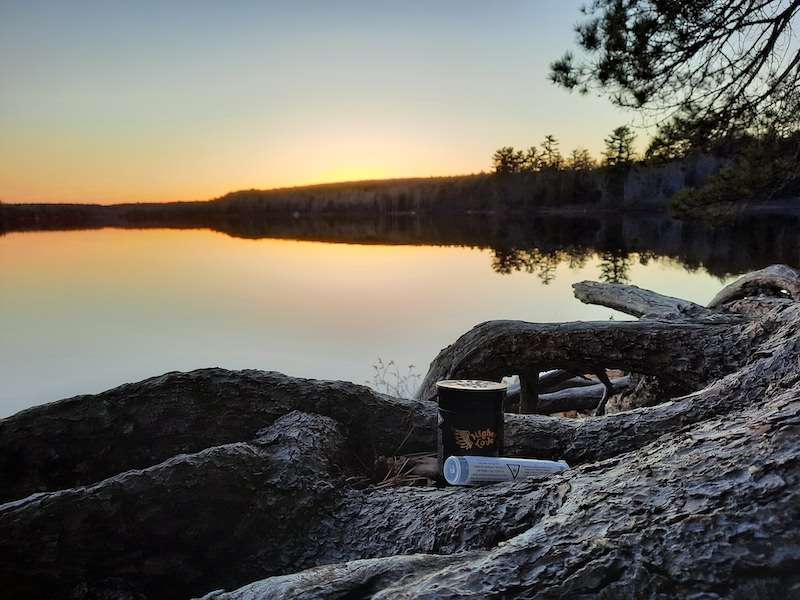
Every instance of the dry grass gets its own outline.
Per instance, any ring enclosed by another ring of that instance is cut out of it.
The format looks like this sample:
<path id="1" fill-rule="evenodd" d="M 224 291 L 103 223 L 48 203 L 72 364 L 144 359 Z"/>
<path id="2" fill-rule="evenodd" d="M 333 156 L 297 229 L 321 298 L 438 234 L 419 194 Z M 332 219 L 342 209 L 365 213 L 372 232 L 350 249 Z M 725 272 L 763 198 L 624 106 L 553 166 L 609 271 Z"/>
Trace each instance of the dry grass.
<path id="1" fill-rule="evenodd" d="M 377 489 L 404 486 L 427 486 L 436 484 L 435 478 L 438 467 L 437 458 L 435 454 L 423 452 L 389 457 L 381 456 L 375 458 L 371 473 L 350 477 L 346 480 L 347 484 L 360 489 L 367 488 Z"/>

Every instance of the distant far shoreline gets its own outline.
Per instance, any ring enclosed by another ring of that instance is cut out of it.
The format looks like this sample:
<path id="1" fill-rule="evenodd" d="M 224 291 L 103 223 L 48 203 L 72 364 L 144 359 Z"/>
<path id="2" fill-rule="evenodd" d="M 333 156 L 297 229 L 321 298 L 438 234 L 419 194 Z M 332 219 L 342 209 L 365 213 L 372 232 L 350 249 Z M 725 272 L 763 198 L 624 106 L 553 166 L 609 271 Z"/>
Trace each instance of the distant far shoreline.
<path id="1" fill-rule="evenodd" d="M 266 223 L 281 223 L 296 219 L 321 219 L 358 222 L 413 217 L 436 220 L 482 216 L 493 219 L 518 220 L 537 215 L 587 215 L 621 211 L 630 212 L 664 213 L 670 209 L 670 199 L 677 191 L 700 184 L 722 166 L 720 160 L 705 154 L 657 166 L 635 166 L 622 173 L 610 173 L 601 169 L 543 171 L 507 175 L 485 174 L 439 177 L 425 177 L 329 183 L 261 190 L 240 190 L 212 200 L 151 203 L 89 204 L 59 203 L 0 204 L 0 232 L 118 227 L 210 228 L 220 230 L 242 230 L 263 228 Z M 704 217 L 719 218 L 749 212 L 764 214 L 799 213 L 800 207 L 797 201 L 763 203 L 741 203 L 713 207 Z"/>
<path id="2" fill-rule="evenodd" d="M 332 190 L 339 188 L 347 189 L 377 186 L 413 185 L 428 182 L 439 182 L 454 181 L 487 176 L 486 172 L 473 174 L 418 177 L 404 177 L 380 179 L 350 180 L 345 181 L 327 182 L 259 189 L 255 188 L 238 190 L 213 198 L 186 200 L 146 201 L 130 201 L 104 202 L 100 201 L 78 202 L 52 202 L 48 201 L 28 202 L 19 202 L 11 200 L 0 200 L 0 204 L 8 206 L 81 206 L 109 207 L 151 205 L 179 205 L 205 203 L 217 201 L 232 195 L 249 193 L 253 192 L 275 194 Z"/>

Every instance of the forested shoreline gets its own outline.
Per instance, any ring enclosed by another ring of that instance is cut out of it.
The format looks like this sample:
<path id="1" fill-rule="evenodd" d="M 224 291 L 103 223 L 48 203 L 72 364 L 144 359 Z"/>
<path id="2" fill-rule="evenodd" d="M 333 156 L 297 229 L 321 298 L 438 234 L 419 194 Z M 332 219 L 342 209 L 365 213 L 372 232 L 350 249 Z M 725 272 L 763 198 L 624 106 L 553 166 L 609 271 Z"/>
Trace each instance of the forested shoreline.
<path id="1" fill-rule="evenodd" d="M 211 226 L 220 219 L 236 216 L 249 219 L 272 215 L 307 216 L 381 216 L 416 213 L 435 215 L 452 215 L 482 213 L 532 213 L 540 210 L 607 209 L 668 210 L 670 197 L 683 188 L 700 183 L 719 170 L 722 164 L 721 159 L 700 154 L 660 166 L 641 166 L 630 169 L 621 180 L 600 169 L 580 169 L 504 175 L 482 174 L 450 177 L 351 182 L 269 190 L 242 190 L 208 201 L 104 205 L 98 204 L 0 204 L 0 231 L 14 231 L 146 225 L 172 227 L 194 227 Z"/>

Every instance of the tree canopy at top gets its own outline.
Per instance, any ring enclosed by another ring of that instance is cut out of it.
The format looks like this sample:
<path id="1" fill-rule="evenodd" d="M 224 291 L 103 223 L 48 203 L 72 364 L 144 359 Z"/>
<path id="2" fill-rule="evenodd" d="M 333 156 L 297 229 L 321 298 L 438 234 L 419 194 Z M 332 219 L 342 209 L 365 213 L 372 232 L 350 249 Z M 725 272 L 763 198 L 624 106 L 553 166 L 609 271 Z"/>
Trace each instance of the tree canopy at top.
<path id="1" fill-rule="evenodd" d="M 800 43 L 793 36 L 793 27 L 800 26 L 800 0 L 595 0 L 582 10 L 588 19 L 576 27 L 578 42 L 583 51 L 580 59 L 569 52 L 551 65 L 551 79 L 559 85 L 584 92 L 599 90 L 609 95 L 616 104 L 643 110 L 662 125 L 661 135 L 694 146 L 721 139 L 732 133 L 759 130 L 784 135 L 800 129 Z"/>

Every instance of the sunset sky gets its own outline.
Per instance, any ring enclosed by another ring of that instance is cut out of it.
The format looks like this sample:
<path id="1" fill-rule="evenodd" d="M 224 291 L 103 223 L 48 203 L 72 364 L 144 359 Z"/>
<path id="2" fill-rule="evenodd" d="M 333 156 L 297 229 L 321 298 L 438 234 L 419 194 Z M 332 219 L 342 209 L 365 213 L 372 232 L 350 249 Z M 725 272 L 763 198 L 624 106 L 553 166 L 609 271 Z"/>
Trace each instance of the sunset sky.
<path id="1" fill-rule="evenodd" d="M 169 2 L 142 0 L 135 2 L 49 2 L 0 0 L 0 200 L 8 202 L 104 202 L 208 199 L 236 189 L 272 187 L 354 179 L 457 174 L 489 170 L 491 152 L 501 145 L 528 146 L 550 133 L 559 136 L 563 152 L 582 145 L 597 155 L 609 130 L 634 118 L 601 98 L 576 96 L 553 86 L 547 79 L 548 64 L 574 45 L 573 25 L 580 19 L 581 0 L 409 2 Z"/>

